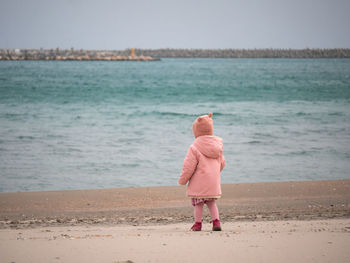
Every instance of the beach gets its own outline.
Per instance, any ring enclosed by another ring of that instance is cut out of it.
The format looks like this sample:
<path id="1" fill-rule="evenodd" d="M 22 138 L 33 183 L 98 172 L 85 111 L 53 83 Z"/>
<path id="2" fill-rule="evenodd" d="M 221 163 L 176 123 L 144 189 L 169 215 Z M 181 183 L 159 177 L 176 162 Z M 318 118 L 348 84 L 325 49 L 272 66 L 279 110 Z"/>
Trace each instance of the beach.
<path id="1" fill-rule="evenodd" d="M 350 241 L 350 180 L 337 180 L 333 181 L 315 181 L 293 182 L 227 184 L 222 185 L 223 196 L 218 202 L 223 232 L 212 232 L 209 214 L 205 209 L 202 232 L 188 231 L 193 222 L 193 211 L 189 200 L 185 195 L 185 187 L 177 186 L 129 188 L 90 190 L 54 191 L 11 193 L 0 193 L 0 252 L 3 262 L 125 262 L 193 262 L 329 262 L 346 262 L 350 260 L 350 253 L 346 248 Z"/>

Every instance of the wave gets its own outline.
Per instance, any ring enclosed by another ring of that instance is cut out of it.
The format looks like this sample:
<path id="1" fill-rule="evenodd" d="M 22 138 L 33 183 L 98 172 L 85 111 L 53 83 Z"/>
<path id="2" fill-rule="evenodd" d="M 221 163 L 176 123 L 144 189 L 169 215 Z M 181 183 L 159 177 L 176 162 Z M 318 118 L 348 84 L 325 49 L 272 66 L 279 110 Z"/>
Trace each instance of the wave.
<path id="1" fill-rule="evenodd" d="M 159 111 L 153 111 L 149 113 L 153 115 L 167 116 L 184 117 L 195 117 L 200 115 L 185 113 L 175 112 L 163 111 L 165 112 Z"/>
<path id="2" fill-rule="evenodd" d="M 262 143 L 262 141 L 254 140 L 250 141 L 244 143 L 246 144 L 258 144 Z"/>
<path id="3" fill-rule="evenodd" d="M 311 116 L 312 114 L 311 113 L 299 112 L 295 114 L 295 115 L 299 117 L 302 116 Z"/>
<path id="4" fill-rule="evenodd" d="M 33 136 L 26 136 L 20 135 L 22 136 L 17 136 L 18 139 L 23 140 L 32 140 L 37 139 Z"/>
<path id="5" fill-rule="evenodd" d="M 327 114 L 330 116 L 344 116 L 346 115 L 342 112 L 331 112 Z"/>
<path id="6" fill-rule="evenodd" d="M 139 111 L 137 111 L 126 115 L 129 116 L 153 116 L 151 115 L 159 116 L 163 116 L 168 117 L 166 116 L 173 117 L 178 117 L 187 118 L 191 117 L 192 118 L 196 118 L 196 117 L 208 114 L 208 112 L 188 113 L 181 112 L 167 111 L 148 111 L 143 112 Z M 229 113 L 213 112 L 213 116 L 236 116 L 233 114 Z"/>

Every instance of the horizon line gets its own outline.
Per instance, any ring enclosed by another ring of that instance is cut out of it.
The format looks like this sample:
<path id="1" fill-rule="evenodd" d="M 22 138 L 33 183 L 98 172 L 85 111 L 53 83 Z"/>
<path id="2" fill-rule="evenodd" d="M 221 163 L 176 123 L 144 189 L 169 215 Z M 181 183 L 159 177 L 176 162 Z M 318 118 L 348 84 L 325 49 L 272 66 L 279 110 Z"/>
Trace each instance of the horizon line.
<path id="1" fill-rule="evenodd" d="M 67 48 L 63 48 L 57 47 L 45 48 L 41 47 L 37 48 L 20 48 L 16 47 L 8 48 L 4 48 L 0 47 L 0 50 L 54 50 L 91 50 L 100 51 L 104 50 L 109 51 L 122 51 L 129 50 L 133 48 L 136 50 L 339 50 L 350 49 L 350 47 L 345 47 L 323 48 L 314 47 L 296 48 L 244 48 L 174 48 L 170 47 L 158 48 L 146 48 L 130 47 L 122 49 L 100 49 L 78 48 L 73 47 Z"/>

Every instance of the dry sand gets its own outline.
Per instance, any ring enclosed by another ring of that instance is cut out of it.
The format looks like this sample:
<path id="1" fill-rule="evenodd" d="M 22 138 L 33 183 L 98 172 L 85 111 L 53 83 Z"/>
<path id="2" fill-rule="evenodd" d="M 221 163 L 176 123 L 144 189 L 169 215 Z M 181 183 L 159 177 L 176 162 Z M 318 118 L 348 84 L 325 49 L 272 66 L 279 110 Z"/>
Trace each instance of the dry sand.
<path id="1" fill-rule="evenodd" d="M 127 260 L 134 262 L 333 262 L 350 262 L 350 251 L 348 247 L 350 243 L 350 179 L 336 181 L 321 181 L 237 184 L 223 185 L 223 197 L 218 202 L 223 228 L 222 232 L 210 232 L 209 216 L 206 209 L 203 231 L 197 233 L 188 231 L 193 222 L 192 208 L 189 201 L 185 196 L 185 188 L 180 186 L 93 190 L 16 193 L 0 193 L 0 262 L 127 262 Z"/>
<path id="2" fill-rule="evenodd" d="M 0 230 L 0 248 L 1 262 L 36 262 L 111 262 L 168 262 L 286 262 L 350 262 L 350 219 L 331 219 L 327 220 L 291 221 L 227 222 L 223 224 L 224 232 L 211 232 L 209 223 L 204 225 L 204 230 L 200 232 L 193 232 L 187 231 L 189 224 L 178 224 L 143 226 L 98 226 L 50 227 L 14 230 L 6 229 Z"/>

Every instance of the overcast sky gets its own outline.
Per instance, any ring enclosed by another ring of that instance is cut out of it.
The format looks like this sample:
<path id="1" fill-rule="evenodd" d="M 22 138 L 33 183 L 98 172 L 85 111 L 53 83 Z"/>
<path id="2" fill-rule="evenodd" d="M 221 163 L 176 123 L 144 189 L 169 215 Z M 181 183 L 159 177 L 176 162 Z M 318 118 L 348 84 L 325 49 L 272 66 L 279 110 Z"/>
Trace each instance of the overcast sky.
<path id="1" fill-rule="evenodd" d="M 172 0 L 98 0 L 94 1 L 84 0 L 0 0 L 0 48 L 51 48 L 102 49 L 149 48 L 320 48 L 350 48 L 350 0 Z"/>

